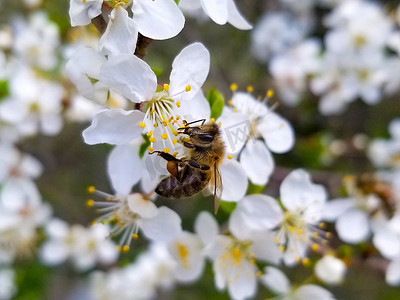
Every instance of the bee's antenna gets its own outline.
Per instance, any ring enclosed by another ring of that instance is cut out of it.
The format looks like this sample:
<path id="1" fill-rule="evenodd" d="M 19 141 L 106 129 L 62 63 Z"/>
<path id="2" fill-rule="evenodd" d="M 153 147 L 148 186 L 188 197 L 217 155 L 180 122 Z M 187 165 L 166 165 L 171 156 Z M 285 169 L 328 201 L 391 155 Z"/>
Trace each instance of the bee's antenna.
<path id="1" fill-rule="evenodd" d="M 198 120 L 187 123 L 188 122 L 184 122 L 184 125 L 186 126 L 199 122 L 201 122 L 201 126 L 202 125 L 205 123 L 206 119 L 200 119 Z M 183 128 L 178 128 L 178 130 L 181 130 L 185 128 L 185 127 L 181 127 Z"/>

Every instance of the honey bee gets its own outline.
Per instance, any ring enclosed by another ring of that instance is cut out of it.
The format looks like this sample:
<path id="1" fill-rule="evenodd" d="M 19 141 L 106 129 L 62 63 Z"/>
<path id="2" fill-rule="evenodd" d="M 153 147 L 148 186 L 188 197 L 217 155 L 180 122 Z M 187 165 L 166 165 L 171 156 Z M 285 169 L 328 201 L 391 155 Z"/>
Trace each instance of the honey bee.
<path id="1" fill-rule="evenodd" d="M 188 156 L 179 159 L 168 153 L 161 151 L 154 151 L 149 154 L 156 153 L 167 161 L 167 169 L 170 175 L 162 180 L 155 189 L 156 193 L 167 198 L 182 198 L 189 197 L 201 191 L 211 184 L 214 197 L 213 203 L 215 214 L 219 206 L 222 189 L 222 181 L 218 167 L 222 161 L 225 151 L 224 143 L 221 137 L 221 132 L 218 125 L 212 121 L 205 123 L 205 119 L 189 123 L 184 122 L 185 127 L 179 128 L 177 133 L 187 135 L 188 139 L 182 141 L 183 145 L 188 149 Z M 188 126 L 198 122 L 202 122 L 200 126 Z"/>

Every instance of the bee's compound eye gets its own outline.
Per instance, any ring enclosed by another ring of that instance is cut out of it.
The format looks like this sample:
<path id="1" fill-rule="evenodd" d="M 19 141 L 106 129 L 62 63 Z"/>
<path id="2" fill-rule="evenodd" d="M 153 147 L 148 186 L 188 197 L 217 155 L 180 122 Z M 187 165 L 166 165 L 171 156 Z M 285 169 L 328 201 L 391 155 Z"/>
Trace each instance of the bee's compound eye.
<path id="1" fill-rule="evenodd" d="M 210 134 L 200 134 L 196 137 L 198 137 L 198 139 L 204 142 L 212 142 L 214 140 L 214 136 Z"/>

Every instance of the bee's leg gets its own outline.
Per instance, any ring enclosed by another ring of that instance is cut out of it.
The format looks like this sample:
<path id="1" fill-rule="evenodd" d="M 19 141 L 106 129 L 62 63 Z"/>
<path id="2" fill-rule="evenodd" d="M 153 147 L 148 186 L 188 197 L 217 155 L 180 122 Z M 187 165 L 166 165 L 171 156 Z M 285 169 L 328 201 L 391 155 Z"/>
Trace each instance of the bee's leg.
<path id="1" fill-rule="evenodd" d="M 180 159 L 178 159 L 172 155 L 168 153 L 161 151 L 152 151 L 154 152 L 149 152 L 149 154 L 153 154 L 156 153 L 163 158 L 168 161 L 180 161 Z"/>
<path id="2" fill-rule="evenodd" d="M 167 161 L 167 169 L 170 174 L 179 180 L 180 180 L 181 175 L 180 177 L 179 165 L 182 164 L 183 161 L 179 159 L 168 153 L 166 153 L 162 151 L 154 151 L 149 153 L 149 154 L 153 154 L 156 153 Z"/>
<path id="3" fill-rule="evenodd" d="M 188 142 L 183 142 L 183 145 L 188 148 L 195 148 L 195 145 L 192 144 Z"/>
<path id="4" fill-rule="evenodd" d="M 188 162 L 190 166 L 203 170 L 209 170 L 210 168 L 210 167 L 205 165 L 201 165 L 195 161 L 193 160 L 189 160 Z"/>

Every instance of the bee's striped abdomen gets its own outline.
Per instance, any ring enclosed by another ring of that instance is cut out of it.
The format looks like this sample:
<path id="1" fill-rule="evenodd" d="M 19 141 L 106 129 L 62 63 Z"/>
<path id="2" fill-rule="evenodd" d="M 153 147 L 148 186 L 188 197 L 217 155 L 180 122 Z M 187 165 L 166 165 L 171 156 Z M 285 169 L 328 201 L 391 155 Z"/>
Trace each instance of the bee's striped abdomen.
<path id="1" fill-rule="evenodd" d="M 190 168 L 190 172 L 185 172 L 183 176 L 181 181 L 172 175 L 165 178 L 159 183 L 155 190 L 156 193 L 164 197 L 169 198 L 180 198 L 189 197 L 199 192 L 204 189 L 207 185 L 210 178 L 207 172 L 205 171 Z"/>

